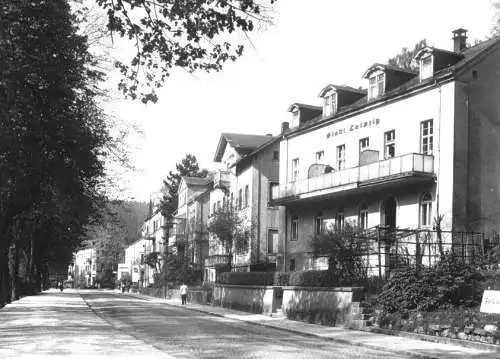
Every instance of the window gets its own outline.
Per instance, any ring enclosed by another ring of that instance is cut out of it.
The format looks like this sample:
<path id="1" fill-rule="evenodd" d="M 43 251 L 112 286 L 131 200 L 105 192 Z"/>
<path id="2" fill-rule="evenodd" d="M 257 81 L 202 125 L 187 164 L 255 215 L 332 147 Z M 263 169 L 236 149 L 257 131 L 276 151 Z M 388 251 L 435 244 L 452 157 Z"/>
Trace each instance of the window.
<path id="1" fill-rule="evenodd" d="M 294 108 L 294 110 L 292 112 L 292 127 L 295 127 L 299 125 L 300 124 L 299 121 L 300 120 L 299 116 L 299 112 L 298 108 Z"/>
<path id="2" fill-rule="evenodd" d="M 245 208 L 248 207 L 249 203 L 249 186 L 247 185 L 245 186 L 244 197 L 244 206 Z"/>
<path id="3" fill-rule="evenodd" d="M 278 252 L 278 243 L 279 235 L 278 230 L 274 229 L 269 229 L 268 232 L 268 254 L 274 254 Z"/>
<path id="4" fill-rule="evenodd" d="M 238 202 L 238 209 L 241 209 L 242 207 L 242 189 L 239 189 Z"/>
<path id="5" fill-rule="evenodd" d="M 299 159 L 297 158 L 293 159 L 292 160 L 292 165 L 291 167 L 292 171 L 291 178 L 292 182 L 296 181 L 298 180 L 299 172 Z"/>
<path id="6" fill-rule="evenodd" d="M 431 226 L 432 222 L 432 196 L 429 194 L 431 193 L 427 193 L 422 196 L 420 204 L 420 225 L 423 226 Z"/>
<path id="7" fill-rule="evenodd" d="M 275 188 L 275 186 L 278 190 L 280 189 L 276 187 L 280 186 L 278 182 L 269 182 L 268 197 L 268 206 L 272 206 L 273 194 L 273 188 Z"/>
<path id="8" fill-rule="evenodd" d="M 384 158 L 386 159 L 395 157 L 395 130 L 390 130 L 392 131 L 385 132 L 384 135 Z"/>
<path id="9" fill-rule="evenodd" d="M 216 210 L 216 203 L 213 203 L 213 209 L 212 213 L 215 214 Z"/>
<path id="10" fill-rule="evenodd" d="M 385 90 L 385 76 L 383 73 L 371 77 L 370 79 L 369 77 L 369 98 L 372 99 L 376 98 L 383 95 Z"/>
<path id="11" fill-rule="evenodd" d="M 332 115 L 336 112 L 337 108 L 337 97 L 336 93 L 328 93 L 324 98 L 323 116 L 328 116 Z"/>
<path id="12" fill-rule="evenodd" d="M 434 56 L 430 55 L 426 57 L 425 57 L 420 60 L 420 80 L 426 79 L 433 76 L 433 57 Z"/>
<path id="13" fill-rule="evenodd" d="M 428 120 L 421 122 L 421 153 L 427 155 L 432 155 L 433 153 L 433 120 L 431 119 L 432 120 Z"/>
<path id="14" fill-rule="evenodd" d="M 293 216 L 291 222 L 291 240 L 294 241 L 298 240 L 298 216 Z"/>
<path id="15" fill-rule="evenodd" d="M 367 137 L 359 140 L 359 149 L 360 153 L 369 148 L 369 137 Z"/>
<path id="16" fill-rule="evenodd" d="M 345 168 L 345 145 L 339 145 L 341 146 L 337 146 L 337 169 L 340 170 Z"/>
<path id="17" fill-rule="evenodd" d="M 279 151 L 274 151 L 273 154 L 273 161 L 278 161 L 279 159 Z"/>
<path id="18" fill-rule="evenodd" d="M 230 194 L 230 209 L 233 209 L 234 201 L 234 195 L 232 191 Z"/>
<path id="19" fill-rule="evenodd" d="M 358 224 L 361 230 L 362 229 L 367 229 L 368 227 L 368 209 L 366 204 L 362 204 L 359 211 L 358 222 Z"/>
<path id="20" fill-rule="evenodd" d="M 344 211 L 343 209 L 339 209 L 335 216 L 335 225 L 336 229 L 343 229 L 344 227 Z"/>
<path id="21" fill-rule="evenodd" d="M 290 262 L 289 267 L 290 271 L 295 271 L 296 267 L 295 259 L 293 258 L 289 260 L 291 261 Z"/>
<path id="22" fill-rule="evenodd" d="M 324 229 L 323 226 L 324 226 L 323 221 L 323 216 L 321 212 L 319 212 L 314 218 L 314 235 L 318 235 L 322 233 Z"/>
<path id="23" fill-rule="evenodd" d="M 315 159 L 316 163 L 321 163 L 323 161 L 324 157 L 324 151 L 317 151 L 315 154 Z"/>

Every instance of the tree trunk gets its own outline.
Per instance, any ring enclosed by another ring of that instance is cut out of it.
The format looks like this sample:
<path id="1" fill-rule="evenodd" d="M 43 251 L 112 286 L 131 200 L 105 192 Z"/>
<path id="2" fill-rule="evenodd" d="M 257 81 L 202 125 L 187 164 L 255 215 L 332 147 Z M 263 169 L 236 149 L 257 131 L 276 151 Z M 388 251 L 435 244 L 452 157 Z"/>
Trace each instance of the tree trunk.
<path id="1" fill-rule="evenodd" d="M 10 283 L 11 296 L 11 300 L 15 300 L 19 299 L 19 249 L 17 244 L 13 243 L 10 248 L 9 262 L 9 268 L 11 284 Z"/>
<path id="2" fill-rule="evenodd" d="M 4 306 L 5 304 L 10 303 L 10 280 L 8 264 L 8 251 L 4 248 L 0 248 L 0 307 Z"/>

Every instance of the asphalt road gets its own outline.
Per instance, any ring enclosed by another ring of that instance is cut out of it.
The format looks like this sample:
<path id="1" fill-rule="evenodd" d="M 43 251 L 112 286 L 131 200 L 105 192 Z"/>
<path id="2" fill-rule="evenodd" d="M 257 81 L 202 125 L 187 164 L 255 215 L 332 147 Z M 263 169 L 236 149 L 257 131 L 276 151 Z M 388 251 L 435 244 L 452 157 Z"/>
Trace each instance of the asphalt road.
<path id="1" fill-rule="evenodd" d="M 154 348 L 155 353 L 160 352 L 176 358 L 345 358 L 405 358 L 406 356 L 359 347 L 351 346 L 317 338 L 307 337 L 226 318 L 216 317 L 152 301 L 144 300 L 118 293 L 99 291 L 83 291 L 79 293 L 93 312 L 110 326 L 110 331 L 117 330 L 145 344 L 145 347 Z"/>

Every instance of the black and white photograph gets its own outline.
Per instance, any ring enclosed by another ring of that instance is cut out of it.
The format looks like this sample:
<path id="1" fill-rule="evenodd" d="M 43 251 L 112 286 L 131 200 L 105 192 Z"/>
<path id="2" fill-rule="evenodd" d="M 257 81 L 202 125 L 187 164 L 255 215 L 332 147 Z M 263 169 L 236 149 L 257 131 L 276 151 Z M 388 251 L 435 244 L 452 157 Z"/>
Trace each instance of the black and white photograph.
<path id="1" fill-rule="evenodd" d="M 500 359 L 500 0 L 377 0 L 0 0 L 0 359 L 76 358 L 233 359 L 239 358 Z"/>

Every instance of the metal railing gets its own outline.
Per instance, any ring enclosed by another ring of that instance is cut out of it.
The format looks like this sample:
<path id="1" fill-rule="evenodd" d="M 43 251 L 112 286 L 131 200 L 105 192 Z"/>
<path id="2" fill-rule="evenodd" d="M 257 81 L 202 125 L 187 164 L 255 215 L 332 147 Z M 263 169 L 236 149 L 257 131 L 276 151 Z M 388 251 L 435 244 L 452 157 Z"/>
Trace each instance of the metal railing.
<path id="1" fill-rule="evenodd" d="M 272 200 L 280 199 L 332 188 L 352 185 L 358 186 L 364 182 L 378 181 L 390 178 L 399 175 L 419 173 L 430 174 L 434 174 L 434 158 L 430 155 L 412 153 L 360 166 L 350 168 L 328 173 L 318 176 L 304 179 L 272 187 Z"/>
<path id="2" fill-rule="evenodd" d="M 230 255 L 220 254 L 218 255 L 213 255 L 206 258 L 205 259 L 205 267 L 215 267 L 228 266 L 230 263 Z"/>

